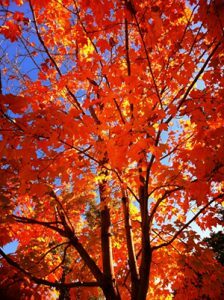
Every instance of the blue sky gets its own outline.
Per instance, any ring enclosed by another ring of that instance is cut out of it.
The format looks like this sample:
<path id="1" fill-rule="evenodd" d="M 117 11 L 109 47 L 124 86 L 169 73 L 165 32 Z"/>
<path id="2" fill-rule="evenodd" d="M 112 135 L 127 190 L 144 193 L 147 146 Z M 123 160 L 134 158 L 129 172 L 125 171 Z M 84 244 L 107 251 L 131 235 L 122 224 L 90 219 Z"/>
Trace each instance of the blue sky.
<path id="1" fill-rule="evenodd" d="M 11 242 L 7 244 L 2 248 L 5 253 L 7 254 L 14 253 L 16 250 L 18 246 L 18 242 L 16 241 L 12 241 L 14 242 Z"/>

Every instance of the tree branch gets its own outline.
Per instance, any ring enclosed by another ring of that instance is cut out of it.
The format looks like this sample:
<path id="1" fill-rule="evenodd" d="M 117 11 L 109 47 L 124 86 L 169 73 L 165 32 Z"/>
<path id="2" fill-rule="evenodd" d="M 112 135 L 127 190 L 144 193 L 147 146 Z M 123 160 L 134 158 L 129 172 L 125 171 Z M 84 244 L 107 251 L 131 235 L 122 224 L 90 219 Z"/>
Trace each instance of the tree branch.
<path id="1" fill-rule="evenodd" d="M 16 222 L 22 223 L 25 224 L 30 224 L 41 225 L 45 227 L 53 230 L 59 233 L 61 236 L 66 237 L 67 237 L 67 235 L 65 231 L 57 227 L 52 225 L 53 224 L 58 224 L 58 222 L 50 222 L 38 221 L 38 220 L 25 217 L 21 217 L 16 215 L 12 215 Z"/>
<path id="2" fill-rule="evenodd" d="M 104 281 L 104 277 L 101 271 L 94 261 L 90 256 L 83 246 L 79 241 L 79 240 L 75 234 L 75 233 L 71 231 L 71 228 L 69 231 L 60 229 L 60 228 L 50 225 L 53 223 L 51 222 L 47 222 L 39 221 L 34 219 L 30 219 L 25 217 L 21 217 L 14 215 L 13 216 L 17 222 L 25 223 L 30 224 L 35 224 L 44 226 L 57 232 L 62 236 L 68 238 L 70 242 L 71 245 L 76 249 L 83 260 L 84 260 L 94 276 L 99 283 L 101 283 Z"/>
<path id="3" fill-rule="evenodd" d="M 37 25 L 35 13 L 32 5 L 30 0 L 29 1 L 29 3 L 33 18 L 34 24 L 34 25 L 38 39 L 39 40 L 47 55 L 50 60 L 54 66 L 56 70 L 57 71 L 59 76 L 62 77 L 62 75 L 61 71 L 58 66 L 55 60 L 50 53 L 44 42 L 43 38 L 42 38 Z M 85 115 L 85 113 L 81 106 L 76 97 L 71 91 L 67 85 L 66 84 L 66 89 L 68 93 L 73 99 L 75 103 L 75 105 L 73 105 Z"/>
<path id="4" fill-rule="evenodd" d="M 152 247 L 152 251 L 162 248 L 162 247 L 170 245 L 192 222 L 197 219 L 198 216 L 208 207 L 215 201 L 224 197 L 224 194 L 220 194 L 211 200 L 195 214 L 195 216 L 190 219 L 179 231 L 177 231 L 171 239 L 172 240 L 170 240 L 159 245 L 155 246 Z"/>
<path id="5" fill-rule="evenodd" d="M 20 271 L 25 275 L 31 279 L 31 280 L 37 284 L 39 284 L 57 288 L 65 287 L 69 288 L 82 287 L 96 287 L 100 285 L 96 282 L 83 282 L 79 281 L 77 282 L 65 283 L 51 282 L 47 280 L 39 278 L 33 275 L 29 272 L 21 267 L 18 263 L 11 258 L 10 257 L 10 256 L 5 254 L 5 253 L 1 248 L 0 250 L 0 254 L 7 262 L 9 264 L 15 268 Z"/>
<path id="6" fill-rule="evenodd" d="M 147 49 L 143 34 L 139 23 L 137 18 L 136 14 L 134 14 L 134 18 L 140 35 L 143 47 L 146 57 L 147 60 L 150 73 L 157 96 L 161 107 L 163 109 L 162 101 L 160 95 L 159 89 L 157 85 L 155 77 L 153 71 L 152 66 Z"/>
<path id="7" fill-rule="evenodd" d="M 155 214 L 157 209 L 162 201 L 168 197 L 174 192 L 182 189 L 182 187 L 178 187 L 176 188 L 175 188 L 171 190 L 165 191 L 164 195 L 158 199 L 151 212 L 149 216 L 149 223 L 151 223 L 153 219 L 154 215 Z"/>

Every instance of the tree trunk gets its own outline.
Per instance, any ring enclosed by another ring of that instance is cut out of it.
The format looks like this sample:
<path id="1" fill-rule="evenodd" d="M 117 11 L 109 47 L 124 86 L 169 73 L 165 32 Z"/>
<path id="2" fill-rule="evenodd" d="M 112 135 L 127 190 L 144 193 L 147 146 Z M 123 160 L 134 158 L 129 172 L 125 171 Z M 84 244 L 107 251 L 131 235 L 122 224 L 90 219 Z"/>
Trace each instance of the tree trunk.
<path id="1" fill-rule="evenodd" d="M 107 300 L 121 300 L 121 298 L 117 287 L 115 283 L 115 281 L 109 281 L 109 280 L 104 282 L 102 288 L 104 295 L 106 299 Z"/>
<path id="2" fill-rule="evenodd" d="M 99 185 L 100 199 L 102 207 L 101 210 L 101 242 L 102 256 L 103 270 L 103 274 L 105 278 L 102 288 L 105 296 L 107 300 L 121 300 L 119 293 L 115 280 L 114 274 L 113 261 L 112 248 L 111 233 L 111 229 L 110 210 L 107 204 L 106 187 L 106 181 L 105 181 Z"/>
<path id="3" fill-rule="evenodd" d="M 72 299 L 70 297 L 70 290 L 69 288 L 64 286 L 64 287 L 59 288 L 59 296 L 58 300 L 68 300 Z M 62 275 L 61 279 L 61 283 L 65 283 L 66 273 L 67 269 L 66 266 L 64 266 Z"/>
<path id="4" fill-rule="evenodd" d="M 129 200 L 123 191 L 123 195 L 122 199 L 124 215 L 125 227 L 126 238 L 127 242 L 128 254 L 128 261 L 131 277 L 131 300 L 135 300 L 138 294 L 139 284 L 139 275 L 136 258 L 134 247 L 133 237 L 131 221 L 129 211 Z"/>
<path id="5" fill-rule="evenodd" d="M 149 281 L 150 269 L 152 257 L 152 253 L 150 247 L 148 243 L 145 239 L 143 239 L 145 244 L 142 250 L 142 263 L 140 267 L 140 281 L 138 293 L 136 300 L 145 300 L 147 296 L 147 294 L 149 287 Z"/>
<path id="6" fill-rule="evenodd" d="M 69 289 L 65 287 L 63 288 L 61 288 L 59 292 L 59 296 L 58 300 L 68 300 L 72 299 L 70 297 Z"/>
<path id="7" fill-rule="evenodd" d="M 142 235 L 141 240 L 142 252 L 140 268 L 140 280 L 138 294 L 136 300 L 145 300 L 147 296 L 147 294 L 149 287 L 149 280 L 150 270 L 152 258 L 152 251 L 150 246 L 149 229 L 148 203 L 147 189 L 143 184 L 140 188 L 139 193 L 140 202 L 141 218 L 141 233 Z M 140 179 L 143 181 L 141 176 L 140 175 Z"/>

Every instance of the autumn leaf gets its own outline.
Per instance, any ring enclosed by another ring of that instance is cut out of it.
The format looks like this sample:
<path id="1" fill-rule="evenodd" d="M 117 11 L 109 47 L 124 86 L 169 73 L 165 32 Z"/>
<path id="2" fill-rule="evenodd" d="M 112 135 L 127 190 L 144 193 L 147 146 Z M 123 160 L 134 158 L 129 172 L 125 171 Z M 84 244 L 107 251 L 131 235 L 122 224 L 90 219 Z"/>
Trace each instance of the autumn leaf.
<path id="1" fill-rule="evenodd" d="M 18 40 L 21 34 L 21 30 L 19 25 L 12 20 L 7 20 L 4 25 L 0 27 L 0 34 L 2 34 L 8 39 L 12 42 L 14 42 Z"/>

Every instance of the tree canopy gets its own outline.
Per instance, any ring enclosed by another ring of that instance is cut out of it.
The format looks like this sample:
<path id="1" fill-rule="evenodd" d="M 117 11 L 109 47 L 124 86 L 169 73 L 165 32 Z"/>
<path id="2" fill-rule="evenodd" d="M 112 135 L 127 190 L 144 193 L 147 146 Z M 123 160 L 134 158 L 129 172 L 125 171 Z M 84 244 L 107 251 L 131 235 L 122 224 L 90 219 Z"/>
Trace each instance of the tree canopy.
<path id="1" fill-rule="evenodd" d="M 194 230 L 195 226 L 202 230 L 211 229 L 222 222 L 217 215 L 224 197 L 224 29 L 224 4 L 222 0 L 169 0 L 165 1 L 157 0 L 46 0 L 1 0 L 0 5 L 1 38 L 0 135 L 1 166 L 0 171 L 0 243 L 1 247 L 12 241 L 18 241 L 18 248 L 13 255 L 7 254 L 0 248 L 1 262 L 1 291 L 10 299 L 7 288 L 12 287 L 19 299 L 109 299 L 113 300 L 180 299 L 223 299 L 223 268 L 212 251 Z"/>

